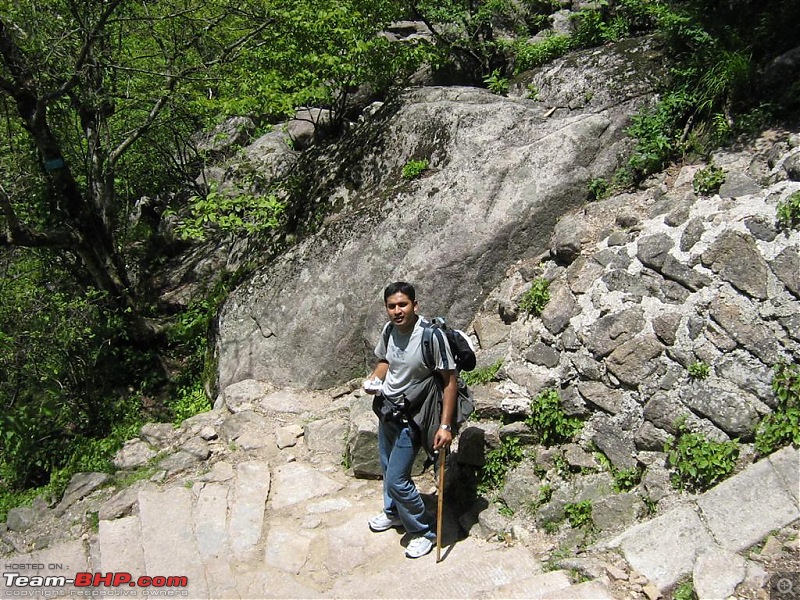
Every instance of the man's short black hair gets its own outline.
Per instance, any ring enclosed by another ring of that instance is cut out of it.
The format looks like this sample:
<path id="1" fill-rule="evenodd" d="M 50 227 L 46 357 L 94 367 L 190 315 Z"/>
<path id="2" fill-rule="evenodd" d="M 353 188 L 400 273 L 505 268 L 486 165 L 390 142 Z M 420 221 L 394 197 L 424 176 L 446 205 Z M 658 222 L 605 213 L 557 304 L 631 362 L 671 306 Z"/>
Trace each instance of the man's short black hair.
<path id="1" fill-rule="evenodd" d="M 401 293 L 405 295 L 413 302 L 415 302 L 416 291 L 413 285 L 409 283 L 401 281 L 392 283 L 384 289 L 384 302 L 385 304 L 389 297 L 397 293 Z"/>

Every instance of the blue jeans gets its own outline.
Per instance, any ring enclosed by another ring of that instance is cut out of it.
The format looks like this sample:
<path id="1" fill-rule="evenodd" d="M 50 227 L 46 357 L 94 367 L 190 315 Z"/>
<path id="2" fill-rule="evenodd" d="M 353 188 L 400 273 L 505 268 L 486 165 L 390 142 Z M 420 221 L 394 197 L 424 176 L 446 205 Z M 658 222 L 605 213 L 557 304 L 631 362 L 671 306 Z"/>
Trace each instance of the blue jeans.
<path id="1" fill-rule="evenodd" d="M 407 424 L 386 421 L 379 423 L 378 436 L 379 458 L 383 475 L 384 510 L 387 515 L 398 515 L 406 531 L 415 535 L 422 535 L 434 541 L 436 537 L 431 516 L 427 514 L 423 501 L 411 478 L 411 473 L 416 456 L 420 448 Z"/>

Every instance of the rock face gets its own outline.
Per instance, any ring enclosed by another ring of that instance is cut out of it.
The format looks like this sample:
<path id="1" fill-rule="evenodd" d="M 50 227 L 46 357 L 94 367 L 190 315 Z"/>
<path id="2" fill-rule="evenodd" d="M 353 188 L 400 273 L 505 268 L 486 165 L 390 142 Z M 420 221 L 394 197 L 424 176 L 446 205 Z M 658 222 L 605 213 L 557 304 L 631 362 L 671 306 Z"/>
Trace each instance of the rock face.
<path id="1" fill-rule="evenodd" d="M 476 88 L 440 87 L 410 89 L 382 107 L 342 142 L 318 158 L 310 204 L 334 213 L 320 229 L 261 270 L 231 295 L 219 318 L 219 388 L 247 379 L 265 380 L 280 386 L 325 388 L 362 374 L 383 318 L 381 292 L 388 282 L 402 278 L 417 285 L 424 315 L 443 315 L 456 325 L 465 326 L 510 265 L 521 259 L 541 256 L 549 247 L 552 229 L 563 214 L 587 201 L 589 180 L 610 176 L 618 166 L 629 118 L 652 94 L 662 61 L 651 40 L 645 39 L 570 57 L 532 75 L 541 91 L 558 102 L 555 90 L 564 78 L 583 81 L 597 91 L 592 100 L 554 105 L 522 98 L 504 98 Z M 407 161 L 425 159 L 430 166 L 419 179 L 405 180 L 401 172 Z M 553 314 L 553 328 L 564 318 Z"/>

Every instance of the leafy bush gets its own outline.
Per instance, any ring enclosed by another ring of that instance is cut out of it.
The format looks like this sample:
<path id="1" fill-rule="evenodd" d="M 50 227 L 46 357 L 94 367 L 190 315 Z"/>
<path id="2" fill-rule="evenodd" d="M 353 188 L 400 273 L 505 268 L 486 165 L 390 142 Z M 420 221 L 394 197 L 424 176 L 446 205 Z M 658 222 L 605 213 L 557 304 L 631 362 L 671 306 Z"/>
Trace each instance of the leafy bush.
<path id="1" fill-rule="evenodd" d="M 710 368 L 704 361 L 698 361 L 691 364 L 688 368 L 688 372 L 689 376 L 693 379 L 699 380 L 704 379 L 708 377 L 710 373 Z"/>
<path id="2" fill-rule="evenodd" d="M 509 88 L 509 82 L 508 78 L 502 77 L 499 69 L 495 69 L 489 76 L 485 76 L 483 80 L 487 87 L 492 93 L 503 96 L 507 95 Z"/>
<path id="3" fill-rule="evenodd" d="M 526 424 L 538 437 L 542 444 L 549 446 L 571 440 L 582 429 L 583 423 L 579 418 L 567 416 L 563 410 L 559 393 L 553 388 L 540 393 L 530 404 L 530 414 L 526 419 Z"/>
<path id="4" fill-rule="evenodd" d="M 589 201 L 596 201 L 601 200 L 607 197 L 609 193 L 609 184 L 604 178 L 594 178 L 588 183 Z"/>
<path id="5" fill-rule="evenodd" d="M 402 177 L 407 180 L 411 180 L 415 179 L 428 169 L 429 163 L 428 159 L 422 159 L 420 160 L 409 160 L 404 166 L 402 170 Z"/>
<path id="6" fill-rule="evenodd" d="M 502 365 L 504 360 L 500 359 L 488 367 L 478 369 L 468 372 L 463 372 L 461 376 L 466 384 L 470 386 L 488 383 L 495 380 L 498 372 Z"/>
<path id="7" fill-rule="evenodd" d="M 717 193 L 720 187 L 726 178 L 726 174 L 724 170 L 713 165 L 710 165 L 696 172 L 693 179 L 693 188 L 696 193 L 707 195 Z"/>
<path id="8" fill-rule="evenodd" d="M 479 493 L 484 494 L 492 490 L 500 488 L 504 483 L 508 471 L 516 465 L 523 459 L 524 455 L 519 439 L 514 437 L 509 437 L 502 440 L 500 445 L 487 453 L 485 463 L 481 470 L 478 488 Z"/>
<path id="9" fill-rule="evenodd" d="M 585 500 L 580 502 L 566 504 L 564 508 L 566 517 L 571 526 L 576 529 L 586 527 L 591 528 L 593 524 L 592 521 L 592 500 Z"/>
<path id="10" fill-rule="evenodd" d="M 514 56 L 514 73 L 519 74 L 523 72 L 543 65 L 567 53 L 571 47 L 571 37 L 563 35 L 552 35 L 539 42 L 533 43 L 529 43 L 525 41 L 515 41 L 512 45 L 512 49 Z"/>
<path id="11" fill-rule="evenodd" d="M 779 227 L 786 230 L 800 226 L 800 191 L 796 191 L 786 198 L 778 203 L 776 213 L 776 219 Z"/>
<path id="12" fill-rule="evenodd" d="M 775 366 L 772 387 L 777 399 L 777 405 L 773 412 L 766 415 L 758 425 L 755 438 L 755 448 L 762 455 L 766 455 L 788 444 L 800 445 L 800 366 L 795 364 L 781 363 Z"/>
<path id="13" fill-rule="evenodd" d="M 533 281 L 531 286 L 522 296 L 519 302 L 520 309 L 529 314 L 540 315 L 550 298 L 549 287 L 549 281 L 542 277 L 538 277 Z"/>
<path id="14" fill-rule="evenodd" d="M 672 482 L 676 489 L 689 489 L 693 491 L 704 491 L 728 476 L 734 469 L 739 450 L 737 440 L 721 442 L 712 441 L 697 433 L 691 433 L 681 429 L 677 437 L 665 446 L 669 466 L 673 469 Z"/>

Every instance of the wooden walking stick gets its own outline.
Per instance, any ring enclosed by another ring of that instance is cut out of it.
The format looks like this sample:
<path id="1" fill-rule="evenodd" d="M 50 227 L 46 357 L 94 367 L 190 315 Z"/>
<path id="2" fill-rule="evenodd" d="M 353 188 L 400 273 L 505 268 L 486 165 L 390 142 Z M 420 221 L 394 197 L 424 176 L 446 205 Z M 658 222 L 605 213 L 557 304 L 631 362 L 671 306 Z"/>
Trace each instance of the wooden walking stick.
<path id="1" fill-rule="evenodd" d="M 437 527 L 436 548 L 437 552 L 436 557 L 436 563 L 440 562 L 441 558 L 441 542 L 443 523 L 444 486 L 445 482 L 445 457 L 447 449 L 443 447 L 439 449 L 438 474 L 438 484 L 437 499 L 438 503 L 437 512 Z"/>

